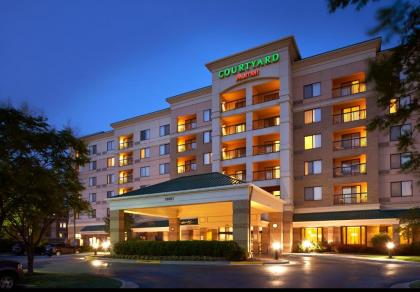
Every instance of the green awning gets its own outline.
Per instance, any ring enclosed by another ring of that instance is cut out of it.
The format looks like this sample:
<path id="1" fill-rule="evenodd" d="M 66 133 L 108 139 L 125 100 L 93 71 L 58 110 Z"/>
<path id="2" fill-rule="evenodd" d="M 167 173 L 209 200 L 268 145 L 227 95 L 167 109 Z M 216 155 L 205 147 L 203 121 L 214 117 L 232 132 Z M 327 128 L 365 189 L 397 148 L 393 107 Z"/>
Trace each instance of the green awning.
<path id="1" fill-rule="evenodd" d="M 105 225 L 88 225 L 90 226 L 86 226 L 81 229 L 81 232 L 105 232 Z"/>
<path id="2" fill-rule="evenodd" d="M 349 211 L 333 212 L 311 213 L 306 213 L 294 214 L 293 219 L 294 222 L 317 221 L 349 220 L 374 219 L 399 218 L 399 215 L 406 210 L 361 210 L 357 211 Z"/>

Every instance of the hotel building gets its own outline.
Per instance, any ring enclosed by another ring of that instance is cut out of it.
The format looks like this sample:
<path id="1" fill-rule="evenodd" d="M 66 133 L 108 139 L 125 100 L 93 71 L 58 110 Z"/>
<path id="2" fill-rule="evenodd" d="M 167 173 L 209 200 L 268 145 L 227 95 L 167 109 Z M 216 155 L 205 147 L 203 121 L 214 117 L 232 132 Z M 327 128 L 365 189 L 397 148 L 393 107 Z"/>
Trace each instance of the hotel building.
<path id="1" fill-rule="evenodd" d="M 78 215 L 75 223 L 70 219 L 68 232 L 70 239 L 77 238 L 84 244 L 110 237 L 112 243 L 126 239 L 124 214 L 136 214 L 136 221 L 132 228 L 133 237 L 151 240 L 235 240 L 244 248 L 255 253 L 268 253 L 273 242 L 281 242 L 283 251 L 289 252 L 304 240 L 348 245 L 355 244 L 369 244 L 372 236 L 381 232 L 387 232 L 396 243 L 404 242 L 397 229 L 399 223 L 398 216 L 404 210 L 420 205 L 420 190 L 414 176 L 400 173 L 400 165 L 411 158 L 409 153 L 399 153 L 397 147 L 398 137 L 414 126 L 415 121 L 393 126 L 390 132 L 366 131 L 368 121 L 380 112 L 372 86 L 365 81 L 369 61 L 383 54 L 380 39 L 374 39 L 302 59 L 293 37 L 288 37 L 205 64 L 212 77 L 212 85 L 167 98 L 168 108 L 111 124 L 112 130 L 82 137 L 89 146 L 91 162 L 80 169 L 80 178 L 86 186 L 84 197 L 91 202 L 94 212 Z M 408 97 L 397 100 L 388 110 L 393 111 L 411 101 Z M 110 234 L 105 232 L 104 219 L 110 215 Z"/>

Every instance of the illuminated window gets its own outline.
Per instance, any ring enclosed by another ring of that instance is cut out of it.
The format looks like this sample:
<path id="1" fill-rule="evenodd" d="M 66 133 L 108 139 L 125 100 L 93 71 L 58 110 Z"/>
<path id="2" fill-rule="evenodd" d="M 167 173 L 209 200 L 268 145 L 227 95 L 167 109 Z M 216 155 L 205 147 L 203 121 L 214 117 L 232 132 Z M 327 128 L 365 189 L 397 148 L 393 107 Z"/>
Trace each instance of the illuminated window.
<path id="1" fill-rule="evenodd" d="M 322 230 L 324 230 L 320 227 L 314 227 L 312 228 L 302 228 L 302 241 L 305 240 L 307 240 L 313 243 L 321 243 L 322 241 Z"/>
<path id="2" fill-rule="evenodd" d="M 390 112 L 391 114 L 397 112 L 398 108 L 398 106 L 397 99 L 391 99 L 390 102 L 389 114 Z"/>
<path id="3" fill-rule="evenodd" d="M 321 120 L 321 109 L 319 108 L 314 109 L 308 110 L 304 112 L 304 123 L 307 124 L 318 122 L 322 121 Z"/>
<path id="4" fill-rule="evenodd" d="M 342 109 L 342 116 L 343 122 L 349 122 L 359 120 L 362 118 L 360 108 L 359 106 L 353 106 L 355 107 L 351 107 Z"/>
<path id="5" fill-rule="evenodd" d="M 305 136 L 304 139 L 304 144 L 305 150 L 307 150 L 321 147 L 321 134 L 317 134 L 315 135 Z"/>
<path id="6" fill-rule="evenodd" d="M 107 165 L 108 169 L 110 167 L 114 167 L 115 165 L 115 159 L 114 157 L 110 157 L 108 158 L 107 159 Z"/>
<path id="7" fill-rule="evenodd" d="M 235 126 L 236 133 L 244 132 L 245 130 L 245 124 L 240 124 Z"/>
<path id="8" fill-rule="evenodd" d="M 366 243 L 366 227 L 364 226 L 356 226 L 354 227 L 342 227 L 342 240 L 343 244 L 348 245 L 365 245 Z"/>
<path id="9" fill-rule="evenodd" d="M 390 100 L 389 112 L 390 114 L 395 113 L 397 112 L 399 108 L 406 108 L 410 106 L 412 102 L 412 100 L 410 96 L 406 96 L 398 99 L 395 98 Z"/>
<path id="10" fill-rule="evenodd" d="M 140 158 L 142 159 L 146 158 L 150 158 L 150 147 L 145 147 L 147 148 L 141 148 L 140 151 Z"/>
<path id="11" fill-rule="evenodd" d="M 226 241 L 233 240 L 233 227 L 231 227 L 227 225 L 227 226 L 219 228 L 219 240 L 222 241 Z"/>

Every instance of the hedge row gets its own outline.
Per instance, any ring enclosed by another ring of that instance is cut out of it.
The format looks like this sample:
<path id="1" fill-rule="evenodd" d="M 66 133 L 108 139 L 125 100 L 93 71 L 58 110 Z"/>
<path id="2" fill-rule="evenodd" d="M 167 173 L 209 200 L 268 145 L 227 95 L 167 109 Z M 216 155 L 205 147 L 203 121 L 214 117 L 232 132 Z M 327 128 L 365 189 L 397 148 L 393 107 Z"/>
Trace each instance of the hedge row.
<path id="1" fill-rule="evenodd" d="M 222 258 L 228 260 L 246 260 L 246 253 L 235 241 L 154 241 L 130 240 L 116 243 L 113 250 L 116 255 L 154 256 L 192 256 L 205 257 Z"/>
<path id="2" fill-rule="evenodd" d="M 116 254 L 109 256 L 112 258 L 121 259 L 142 260 L 152 260 L 173 261 L 220 261 L 225 260 L 225 258 L 221 258 L 205 256 L 152 256 L 130 255 L 114 255 Z"/>

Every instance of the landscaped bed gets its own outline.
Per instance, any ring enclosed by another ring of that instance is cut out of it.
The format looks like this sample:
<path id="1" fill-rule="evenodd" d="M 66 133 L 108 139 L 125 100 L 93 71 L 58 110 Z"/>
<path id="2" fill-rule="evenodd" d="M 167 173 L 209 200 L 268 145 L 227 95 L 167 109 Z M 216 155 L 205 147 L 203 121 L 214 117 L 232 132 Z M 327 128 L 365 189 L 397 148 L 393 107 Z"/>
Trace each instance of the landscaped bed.
<path id="1" fill-rule="evenodd" d="M 120 288 L 122 284 L 119 280 L 114 279 L 102 276 L 87 274 L 54 273 L 34 273 L 33 275 L 29 275 L 25 274 L 23 280 L 22 285 L 29 288 Z"/>
<path id="2" fill-rule="evenodd" d="M 131 259 L 158 260 L 221 260 L 238 261 L 246 259 L 246 253 L 235 241 L 161 241 L 153 241 L 131 240 L 116 243 L 113 250 L 116 257 Z"/>
<path id="3" fill-rule="evenodd" d="M 410 288 L 420 288 L 420 281 L 417 281 L 413 282 L 410 284 Z"/>

